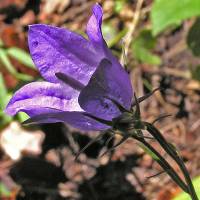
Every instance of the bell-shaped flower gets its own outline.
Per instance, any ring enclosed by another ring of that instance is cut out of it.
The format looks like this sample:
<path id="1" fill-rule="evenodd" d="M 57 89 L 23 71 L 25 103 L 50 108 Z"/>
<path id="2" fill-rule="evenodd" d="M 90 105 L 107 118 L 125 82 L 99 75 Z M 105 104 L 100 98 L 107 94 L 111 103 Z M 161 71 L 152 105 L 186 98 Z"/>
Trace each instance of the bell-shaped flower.
<path id="1" fill-rule="evenodd" d="M 30 117 L 30 122 L 46 123 L 64 122 L 82 130 L 105 130 L 111 127 L 109 124 L 105 124 L 95 118 L 109 121 L 121 115 L 121 111 L 114 101 L 126 109 L 130 110 L 133 94 L 130 80 L 127 73 L 112 54 L 103 38 L 101 28 L 103 14 L 101 6 L 97 4 L 93 7 L 93 13 L 87 24 L 86 31 L 89 39 L 86 39 L 80 35 L 66 29 L 42 24 L 37 24 L 29 26 L 28 41 L 31 56 L 41 75 L 47 81 L 33 82 L 24 86 L 15 93 L 5 109 L 6 113 L 10 115 L 14 115 L 21 111 L 27 113 Z"/>

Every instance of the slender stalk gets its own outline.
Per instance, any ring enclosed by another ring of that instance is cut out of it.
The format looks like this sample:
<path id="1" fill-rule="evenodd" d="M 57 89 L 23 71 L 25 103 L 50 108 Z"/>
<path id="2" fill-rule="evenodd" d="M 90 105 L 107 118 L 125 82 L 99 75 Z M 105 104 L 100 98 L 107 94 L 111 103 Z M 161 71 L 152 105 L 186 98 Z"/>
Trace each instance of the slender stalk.
<path id="1" fill-rule="evenodd" d="M 183 161 L 180 157 L 181 156 L 177 156 L 180 158 L 177 160 L 177 162 L 184 175 L 186 181 L 189 187 L 190 193 L 193 200 L 199 200 L 199 199 L 194 188 L 193 184 L 187 169 Z"/>
<path id="2" fill-rule="evenodd" d="M 146 147 L 158 157 L 158 159 L 156 160 L 159 165 L 165 170 L 175 183 L 181 187 L 183 191 L 186 191 L 184 192 L 189 193 L 187 186 L 183 181 L 177 174 L 175 171 L 162 156 L 159 152 L 155 149 L 147 142 L 142 138 L 140 137 L 136 137 L 134 134 L 132 137 L 143 144 Z"/>
<path id="3" fill-rule="evenodd" d="M 134 13 L 133 19 L 129 27 L 128 26 L 128 31 L 125 36 L 124 39 L 124 51 L 125 57 L 127 56 L 129 48 L 130 45 L 132 40 L 133 40 L 133 37 L 132 37 L 135 30 L 139 22 L 140 17 L 141 13 L 142 6 L 144 2 L 144 0 L 138 0 L 137 2 L 136 9 Z M 120 62 L 122 65 L 126 64 L 124 58 L 125 60 L 123 53 L 121 56 Z"/>
<path id="4" fill-rule="evenodd" d="M 148 131 L 159 143 L 163 148 L 173 159 L 178 165 L 182 172 L 184 176 L 186 182 L 187 182 L 189 192 L 190 196 L 191 194 L 192 200 L 198 200 L 198 198 L 197 196 L 193 185 L 189 174 L 187 169 L 183 161 L 179 155 L 178 154 L 174 147 L 171 146 L 162 135 L 158 129 L 151 124 L 146 122 L 144 122 L 144 125 L 146 125 Z"/>

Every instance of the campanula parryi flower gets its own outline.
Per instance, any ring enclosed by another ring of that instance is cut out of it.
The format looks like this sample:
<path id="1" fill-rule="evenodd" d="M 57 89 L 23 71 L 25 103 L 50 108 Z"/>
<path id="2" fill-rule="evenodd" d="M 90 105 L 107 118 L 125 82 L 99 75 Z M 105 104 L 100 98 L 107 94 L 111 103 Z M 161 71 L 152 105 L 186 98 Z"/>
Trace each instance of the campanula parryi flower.
<path id="1" fill-rule="evenodd" d="M 87 24 L 86 31 L 89 39 L 86 39 L 80 35 L 63 28 L 56 27 L 42 24 L 37 24 L 29 26 L 28 41 L 31 56 L 41 75 L 47 81 L 39 82 L 33 82 L 26 85 L 17 91 L 9 102 L 5 111 L 10 115 L 14 115 L 21 111 L 26 113 L 38 123 L 47 123 L 64 122 L 82 130 L 105 130 L 111 127 L 107 124 L 105 124 L 95 119 L 95 117 L 105 120 L 112 121 L 112 119 L 121 115 L 121 111 L 114 101 L 129 111 L 131 106 L 131 102 L 133 95 L 130 79 L 127 73 L 112 54 L 104 40 L 101 29 L 102 19 L 102 9 L 100 5 L 96 4 L 93 8 L 93 13 Z M 86 112 L 90 115 L 85 115 Z"/>

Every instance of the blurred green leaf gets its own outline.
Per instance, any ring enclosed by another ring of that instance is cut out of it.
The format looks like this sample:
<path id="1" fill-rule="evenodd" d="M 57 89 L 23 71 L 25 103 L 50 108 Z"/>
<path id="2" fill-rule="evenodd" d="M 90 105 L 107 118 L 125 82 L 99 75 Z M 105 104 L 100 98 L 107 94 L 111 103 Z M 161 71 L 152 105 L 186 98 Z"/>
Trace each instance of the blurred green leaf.
<path id="1" fill-rule="evenodd" d="M 143 83 L 146 88 L 150 91 L 154 90 L 153 89 L 153 86 L 152 85 L 148 80 L 143 78 L 142 81 L 143 79 Z"/>
<path id="2" fill-rule="evenodd" d="M 151 15 L 152 25 L 153 35 L 157 35 L 158 34 L 168 27 L 168 26 L 181 23 L 181 21 L 191 17 L 200 15 L 200 0 L 154 0 L 153 6 L 151 11 Z"/>
<path id="3" fill-rule="evenodd" d="M 198 67 L 197 65 L 195 69 L 192 69 L 191 74 L 192 74 L 192 78 L 196 80 L 200 81 L 200 65 L 198 65 Z"/>
<path id="4" fill-rule="evenodd" d="M 11 193 L 4 184 L 0 182 L 0 195 L 4 196 L 4 197 L 8 197 L 12 194 Z M 2 196 L 0 196 L 0 197 L 1 197 Z"/>
<path id="5" fill-rule="evenodd" d="M 29 54 L 25 51 L 19 48 L 15 47 L 12 47 L 8 49 L 7 50 L 8 55 L 14 58 L 19 61 L 23 64 L 30 68 L 35 69 L 36 69 L 34 64 Z"/>
<path id="6" fill-rule="evenodd" d="M 0 72 L 0 104 L 1 108 L 3 108 L 7 105 L 8 99 L 8 92 L 4 82 L 3 76 Z"/>
<path id="7" fill-rule="evenodd" d="M 117 13 L 119 13 L 123 8 L 127 1 L 128 0 L 115 0 L 114 3 L 115 1 L 114 11 Z"/>
<path id="8" fill-rule="evenodd" d="M 108 41 L 112 40 L 113 36 L 114 38 L 116 34 L 116 30 L 111 23 L 104 23 L 102 26 L 102 30 L 104 38 L 105 38 L 106 42 L 110 42 Z"/>
<path id="9" fill-rule="evenodd" d="M 15 69 L 11 63 L 7 55 L 7 53 L 5 49 L 1 49 L 0 47 L 0 61 L 6 68 L 11 74 L 13 74 L 17 73 Z"/>
<path id="10" fill-rule="evenodd" d="M 9 98 L 9 96 L 6 86 L 5 86 L 2 74 L 0 72 L 0 126 L 2 126 L 10 122 L 12 118 L 4 113 L 4 110 L 8 102 Z"/>
<path id="11" fill-rule="evenodd" d="M 198 18 L 190 29 L 188 34 L 187 37 L 187 43 L 189 47 L 192 51 L 195 56 L 200 56 L 200 18 Z"/>
<path id="12" fill-rule="evenodd" d="M 29 75 L 20 73 L 18 73 L 14 74 L 15 77 L 20 80 L 25 81 L 32 81 L 33 79 L 33 77 Z"/>
<path id="13" fill-rule="evenodd" d="M 127 29 L 125 28 L 119 32 L 117 32 L 117 31 L 114 27 L 113 29 L 113 25 L 110 23 L 105 23 L 102 25 L 102 29 L 103 35 L 109 48 L 110 48 L 117 44 L 125 35 L 127 33 Z"/>
<path id="14" fill-rule="evenodd" d="M 0 40 L 0 46 L 1 48 L 4 44 L 1 38 Z"/>
<path id="15" fill-rule="evenodd" d="M 195 178 L 194 178 L 192 182 L 193 182 L 194 187 L 197 194 L 198 198 L 200 198 L 200 176 L 199 176 Z M 175 200 L 191 200 L 191 198 L 187 193 L 183 192 L 182 192 L 174 198 L 172 199 Z"/>
<path id="16" fill-rule="evenodd" d="M 21 80 L 25 81 L 29 81 L 33 79 L 33 77 L 32 76 L 20 73 L 17 72 L 15 68 L 10 61 L 6 50 L 2 48 L 0 48 L 0 61 L 3 65 L 4 66 L 5 66 L 9 73 L 10 73 L 18 79 Z"/>
<path id="17" fill-rule="evenodd" d="M 17 115 L 19 122 L 21 122 L 21 123 L 28 119 L 29 117 L 26 113 L 22 112 L 19 112 Z"/>
<path id="18" fill-rule="evenodd" d="M 145 29 L 144 31 L 143 29 L 133 42 L 132 45 L 133 55 L 134 53 L 135 58 L 144 63 L 155 65 L 159 65 L 161 64 L 161 60 L 158 56 L 153 54 L 150 50 L 151 50 L 155 47 L 156 43 L 156 40 L 152 35 L 151 31 Z"/>
<path id="19" fill-rule="evenodd" d="M 118 33 L 111 39 L 107 42 L 109 48 L 113 47 L 115 45 L 120 42 L 121 39 L 126 35 L 127 31 L 127 29 L 124 29 L 122 30 Z"/>

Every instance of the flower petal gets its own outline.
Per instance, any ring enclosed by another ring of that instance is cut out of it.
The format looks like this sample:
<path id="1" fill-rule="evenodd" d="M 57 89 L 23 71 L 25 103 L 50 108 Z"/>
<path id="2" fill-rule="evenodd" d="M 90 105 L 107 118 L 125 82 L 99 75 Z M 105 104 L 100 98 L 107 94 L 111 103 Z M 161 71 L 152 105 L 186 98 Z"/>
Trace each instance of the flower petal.
<path id="1" fill-rule="evenodd" d="M 89 131 L 94 130 L 92 131 L 105 130 L 111 128 L 110 126 L 103 124 L 83 114 L 85 113 L 82 112 L 57 112 L 53 113 L 50 113 L 38 115 L 31 118 L 26 121 L 25 120 L 25 124 L 33 124 L 38 123 L 36 124 L 49 123 L 63 122 L 68 124 L 74 127 L 85 131 Z"/>
<path id="2" fill-rule="evenodd" d="M 132 96 L 130 96 L 129 92 L 128 92 L 126 87 L 124 87 L 123 81 L 127 81 L 121 79 L 119 74 L 115 72 L 115 66 L 112 65 L 111 62 L 106 59 L 103 59 L 99 65 L 96 71 L 95 71 L 88 84 L 81 92 L 79 96 L 79 103 L 82 108 L 87 112 L 97 117 L 108 120 L 112 120 L 112 118 L 119 116 L 121 113 L 117 107 L 110 99 L 112 99 L 116 101 L 126 109 L 130 109 Z"/>
<path id="3" fill-rule="evenodd" d="M 44 113 L 53 112 L 52 109 L 56 110 L 67 111 L 82 111 L 78 103 L 78 98 L 79 92 L 67 86 L 62 86 L 61 84 L 57 84 L 45 82 L 34 82 L 26 85 L 16 92 L 10 101 L 6 108 L 6 113 L 10 115 L 14 115 L 18 112 L 21 111 L 25 112 L 29 115 L 31 116 L 41 114 L 39 113 Z"/>
<path id="4" fill-rule="evenodd" d="M 129 77 L 128 73 L 127 73 L 118 61 L 116 57 L 112 54 L 112 51 L 108 48 L 106 43 L 103 37 L 101 28 L 103 12 L 101 6 L 97 3 L 93 8 L 93 13 L 88 22 L 86 31 L 89 38 L 91 42 L 95 48 L 100 58 L 107 58 L 112 64 L 112 71 L 111 73 L 110 71 L 111 77 L 113 73 L 117 75 L 117 80 L 119 81 L 122 88 L 126 88 L 126 93 L 128 100 L 129 101 L 133 96 L 133 91 Z M 126 105 L 129 107 L 130 102 Z"/>
<path id="5" fill-rule="evenodd" d="M 96 43 L 104 43 L 104 40 L 102 34 L 101 28 L 103 13 L 101 6 L 97 3 L 96 3 L 93 8 L 93 13 L 89 20 L 87 24 L 86 31 L 87 34 L 91 42 Z"/>
<path id="6" fill-rule="evenodd" d="M 82 36 L 65 29 L 42 24 L 38 24 L 29 26 L 28 40 L 30 52 L 33 60 L 35 64 L 38 68 L 41 74 L 44 78 L 50 82 L 58 82 L 58 78 L 54 74 L 60 72 L 68 75 L 79 81 L 83 84 L 87 84 L 88 81 L 98 65 L 99 60 L 94 48 L 89 41 L 82 37 Z"/>

